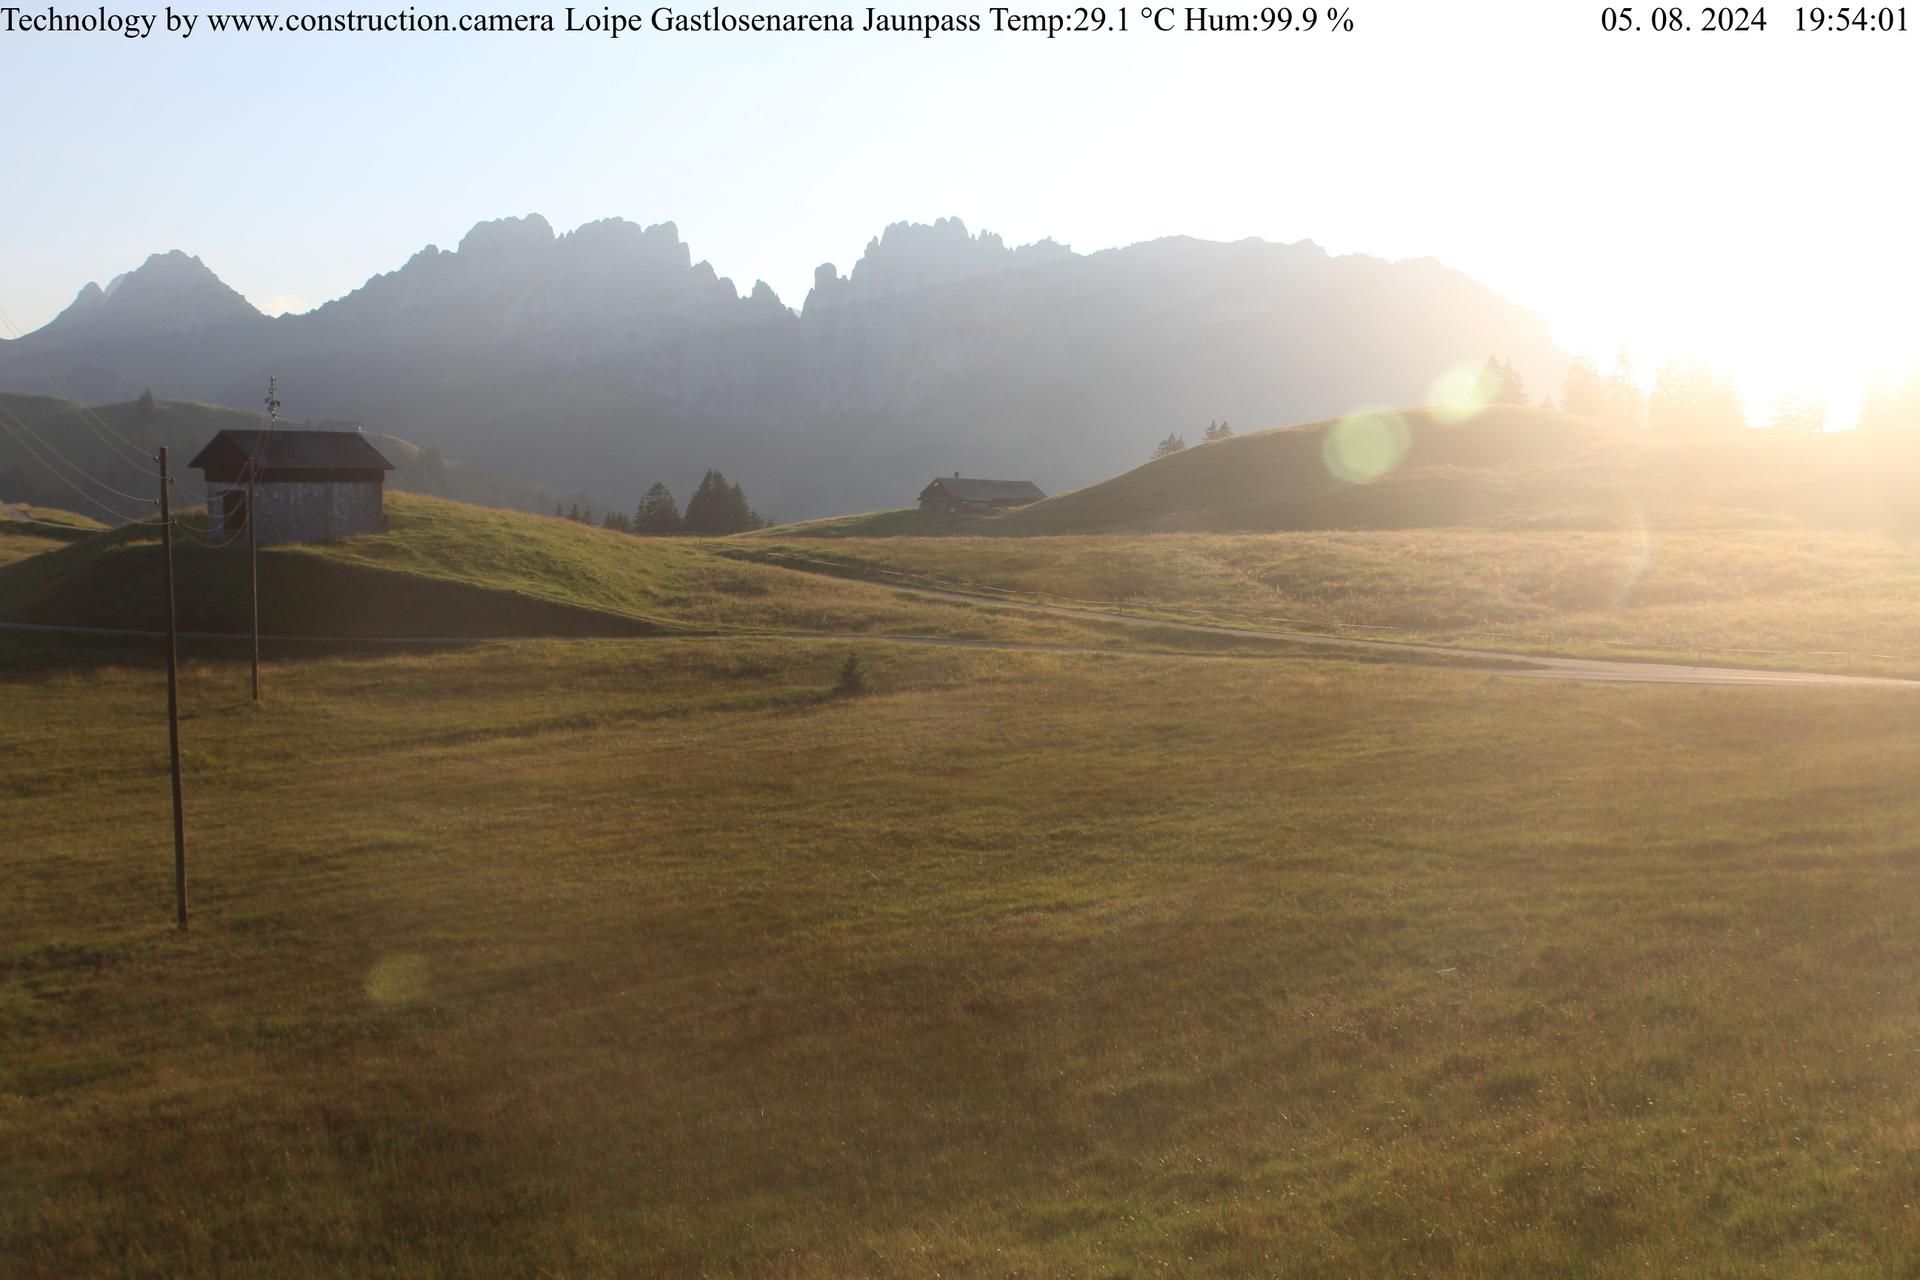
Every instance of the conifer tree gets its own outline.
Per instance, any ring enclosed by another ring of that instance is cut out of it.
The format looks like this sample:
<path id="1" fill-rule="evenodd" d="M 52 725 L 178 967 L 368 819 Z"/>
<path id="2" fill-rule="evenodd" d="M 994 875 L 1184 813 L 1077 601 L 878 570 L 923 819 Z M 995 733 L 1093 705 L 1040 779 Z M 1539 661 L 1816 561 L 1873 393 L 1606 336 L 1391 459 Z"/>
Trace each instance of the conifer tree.
<path id="1" fill-rule="evenodd" d="M 1606 380 L 1606 410 L 1604 416 L 1622 425 L 1637 427 L 1645 426 L 1647 399 L 1634 380 L 1630 356 L 1623 346 L 1617 353 L 1614 368 Z"/>
<path id="2" fill-rule="evenodd" d="M 1653 430 L 1673 434 L 1715 434 L 1740 430 L 1747 425 L 1739 394 L 1730 379 L 1699 360 L 1669 361 L 1661 367 L 1647 401 L 1647 423 Z"/>
<path id="3" fill-rule="evenodd" d="M 1575 359 L 1569 367 L 1561 389 L 1561 408 L 1569 414 L 1598 418 L 1606 417 L 1608 405 L 1605 383 L 1591 362 L 1584 356 Z"/>
<path id="4" fill-rule="evenodd" d="M 1503 405 L 1526 405 L 1527 397 L 1524 382 L 1509 359 L 1490 357 L 1482 375 L 1482 384 L 1489 403 Z"/>
<path id="5" fill-rule="evenodd" d="M 684 530 L 691 533 L 723 535 L 758 527 L 763 521 L 752 510 L 740 485 L 729 482 L 719 470 L 708 470 L 688 502 L 683 521 Z"/>
<path id="6" fill-rule="evenodd" d="M 655 482 L 643 497 L 637 509 L 634 521 L 634 532 L 645 535 L 660 535 L 677 533 L 682 530 L 682 516 L 670 490 L 661 482 Z"/>

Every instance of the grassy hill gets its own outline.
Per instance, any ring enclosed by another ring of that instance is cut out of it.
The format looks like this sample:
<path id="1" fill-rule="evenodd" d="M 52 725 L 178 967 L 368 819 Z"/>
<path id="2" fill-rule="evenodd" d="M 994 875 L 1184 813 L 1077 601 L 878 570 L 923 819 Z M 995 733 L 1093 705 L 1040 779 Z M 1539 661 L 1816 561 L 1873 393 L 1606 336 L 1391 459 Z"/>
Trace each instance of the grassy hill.
<path id="1" fill-rule="evenodd" d="M 722 556 L 708 539 L 642 539 L 551 517 L 481 507 L 418 495 L 389 494 L 390 532 L 321 546 L 260 549 L 260 611 L 264 635 L 324 637 L 604 636 L 744 630 L 917 634 L 970 638 L 1085 642 L 1106 632 L 1067 620 L 1009 618 L 963 604 L 915 599 L 861 582 L 831 580 Z M 152 630 L 164 624 L 158 531 L 144 525 L 107 530 L 0 568 L 0 622 Z M 177 614 L 182 630 L 239 634 L 247 629 L 247 555 L 244 540 L 218 546 L 200 512 L 183 515 L 176 550 Z"/>
<path id="2" fill-rule="evenodd" d="M 46 527 L 46 535 L 68 541 L 106 528 L 102 522 L 74 512 L 54 507 L 34 504 L 0 502 L 0 532 L 23 531 L 36 525 Z"/>
<path id="3" fill-rule="evenodd" d="M 175 501 L 199 501 L 199 478 L 186 464 L 218 430 L 258 429 L 266 425 L 263 414 L 197 402 L 156 400 L 149 411 L 136 402 L 94 406 L 48 396 L 0 393 L 0 499 L 82 507 L 89 515 L 118 524 L 114 516 L 138 518 L 148 513 L 152 502 L 140 496 L 153 490 L 152 467 L 137 460 L 167 446 L 179 481 Z M 530 483 L 458 462 L 393 435 L 366 434 L 395 467 L 388 480 L 388 488 L 431 494 L 484 505 L 538 512 L 553 511 L 555 496 Z M 62 477 L 66 470 L 44 456 L 48 449 L 120 493 L 109 493 L 81 482 L 78 494 Z"/>
<path id="4" fill-rule="evenodd" d="M 103 529 L 104 525 L 87 517 L 57 508 L 17 502 L 0 502 L 0 566 L 49 550 L 53 550 Z"/>
<path id="5" fill-rule="evenodd" d="M 1535 409 L 1496 409 L 1454 426 L 1418 412 L 1268 431 L 1188 449 L 1100 484 L 1002 515 L 967 518 L 903 510 L 775 528 L 733 544 L 734 555 L 899 584 L 1001 593 L 1241 625 L 1406 637 L 1565 653 L 1634 654 L 1905 674 L 1920 672 L 1920 560 L 1913 535 L 1920 520 L 1920 452 L 1911 441 L 1867 434 L 1787 435 L 1754 430 L 1715 438 L 1663 436 Z"/>
<path id="6" fill-rule="evenodd" d="M 1827 526 L 1907 529 L 1920 518 L 1920 454 L 1910 444 L 1854 433 L 1809 436 L 1753 431 L 1714 437 L 1662 436 L 1539 409 L 1494 408 L 1464 423 L 1446 424 L 1424 411 L 1390 412 L 1255 433 L 1185 450 L 1095 485 L 1002 515 L 971 519 L 893 511 L 785 527 L 778 535 L 813 537 L 1215 532 L 1462 527 L 1500 529 L 1614 529 L 1630 524 L 1669 529 Z"/>

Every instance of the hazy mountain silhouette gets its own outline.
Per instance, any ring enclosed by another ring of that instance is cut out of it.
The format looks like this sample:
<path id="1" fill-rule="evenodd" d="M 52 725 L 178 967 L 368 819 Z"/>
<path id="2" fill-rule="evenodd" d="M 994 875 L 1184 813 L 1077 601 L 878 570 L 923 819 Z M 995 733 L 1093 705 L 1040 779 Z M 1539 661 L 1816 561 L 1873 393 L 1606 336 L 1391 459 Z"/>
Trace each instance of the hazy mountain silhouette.
<path id="1" fill-rule="evenodd" d="M 1051 493 L 1089 483 L 1141 462 L 1160 438 L 1224 418 L 1245 429 L 1327 417 L 1364 403 L 1417 403 L 1434 377 L 1458 361 L 1508 355 L 1536 386 L 1556 385 L 1564 362 L 1539 319 L 1437 262 L 1330 256 L 1315 245 L 1166 239 L 1083 256 L 1050 241 L 1016 248 L 950 220 L 889 226 L 845 277 L 823 265 L 798 315 L 761 283 L 745 293 L 692 256 L 673 224 L 591 223 L 561 236 L 533 215 L 478 224 L 452 253 L 430 247 L 350 294 L 303 315 L 266 318 L 186 254 L 157 255 L 103 290 L 91 284 L 48 326 L 0 346 L 0 387 L 105 401 L 155 394 L 252 407 L 275 372 L 291 417 L 352 419 L 559 491 L 589 490 L 601 504 L 628 506 L 656 478 L 684 494 L 710 465 L 741 481 L 758 509 L 781 519 L 909 503 L 931 474 L 1031 477 Z"/>

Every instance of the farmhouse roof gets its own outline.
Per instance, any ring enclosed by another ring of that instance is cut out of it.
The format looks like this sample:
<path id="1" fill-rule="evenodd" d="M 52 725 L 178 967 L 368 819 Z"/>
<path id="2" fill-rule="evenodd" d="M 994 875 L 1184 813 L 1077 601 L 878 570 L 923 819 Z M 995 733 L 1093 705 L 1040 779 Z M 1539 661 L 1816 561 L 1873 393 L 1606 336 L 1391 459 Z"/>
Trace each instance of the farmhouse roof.
<path id="1" fill-rule="evenodd" d="M 953 477 L 941 477 L 932 482 L 927 488 L 939 487 L 960 501 L 1038 501 L 1046 496 L 1033 482 L 1025 480 L 1000 480 Z"/>
<path id="2" fill-rule="evenodd" d="M 221 430 L 187 465 L 197 469 L 243 465 L 259 454 L 259 465 L 279 471 L 393 470 L 393 465 L 360 433 L 347 430 Z"/>

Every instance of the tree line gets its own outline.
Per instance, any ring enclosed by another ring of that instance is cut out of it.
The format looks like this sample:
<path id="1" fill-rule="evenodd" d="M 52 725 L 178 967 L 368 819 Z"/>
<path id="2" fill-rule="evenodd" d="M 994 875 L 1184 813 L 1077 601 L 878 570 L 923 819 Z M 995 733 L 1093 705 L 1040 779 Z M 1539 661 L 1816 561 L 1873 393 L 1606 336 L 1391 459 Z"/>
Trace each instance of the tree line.
<path id="1" fill-rule="evenodd" d="M 1617 354 L 1611 370 L 1604 374 L 1584 355 L 1571 363 L 1561 385 L 1558 409 L 1567 413 L 1670 434 L 1718 434 L 1743 430 L 1751 425 L 1744 402 L 1730 376 L 1699 359 L 1670 359 L 1660 366 L 1649 389 L 1643 390 L 1637 382 L 1630 357 L 1623 349 Z M 1786 394 L 1774 403 L 1766 425 L 1778 431 L 1817 433 L 1827 428 L 1827 408 L 1822 399 Z M 1524 385 L 1509 361 L 1490 359 L 1483 380 L 1491 404 L 1527 405 Z M 1871 391 L 1867 407 L 1863 408 L 1861 426 L 1868 426 L 1873 403 Z M 1552 397 L 1543 397 L 1539 407 L 1555 409 Z M 1920 380 L 1915 380 L 1915 407 L 1920 407 Z"/>
<path id="2" fill-rule="evenodd" d="M 1628 353 L 1623 348 L 1605 374 L 1585 355 L 1572 361 L 1561 384 L 1557 406 L 1551 395 L 1542 396 L 1536 407 L 1669 434 L 1703 435 L 1736 432 L 1753 425 L 1731 376 L 1698 359 L 1672 359 L 1662 364 L 1648 389 L 1641 388 Z M 1871 385 L 1863 398 L 1858 425 L 1867 430 L 1913 429 L 1920 435 L 1920 372 L 1900 383 Z M 1523 378 L 1509 359 L 1493 355 L 1481 368 L 1473 392 L 1476 405 L 1525 407 L 1532 404 Z M 1779 432 L 1820 433 L 1828 426 L 1827 406 L 1821 398 L 1786 394 L 1774 403 L 1764 425 Z M 1183 433 L 1173 432 L 1157 443 L 1150 457 L 1157 461 L 1190 447 Z M 1232 437 L 1232 428 L 1224 420 L 1207 426 L 1202 444 Z"/>
<path id="3" fill-rule="evenodd" d="M 1157 460 L 1185 450 L 1188 446 L 1183 434 L 1171 433 L 1153 450 L 1152 458 Z M 1202 443 L 1211 443 L 1232 437 L 1234 433 L 1228 422 L 1223 421 L 1210 422 L 1202 437 Z"/>
<path id="4" fill-rule="evenodd" d="M 1572 362 L 1562 386 L 1560 409 L 1571 413 L 1669 434 L 1721 434 L 1741 431 L 1751 425 L 1742 397 L 1730 376 L 1699 359 L 1667 360 L 1656 373 L 1651 387 L 1643 392 L 1634 381 L 1629 358 L 1621 352 L 1611 373 L 1603 377 L 1584 356 Z M 1824 400 L 1787 394 L 1777 399 L 1765 425 L 1779 431 L 1817 433 L 1826 430 L 1827 412 Z"/>
<path id="5" fill-rule="evenodd" d="M 620 511 L 605 511 L 598 523 L 606 529 L 643 536 L 657 536 L 681 534 L 722 535 L 766 527 L 770 523 L 751 507 L 739 482 L 731 482 L 717 469 L 708 469 L 682 512 L 669 488 L 662 482 L 655 482 L 638 502 L 632 516 Z M 596 524 L 590 504 L 574 503 L 563 510 L 557 503 L 554 515 L 580 523 Z"/>

